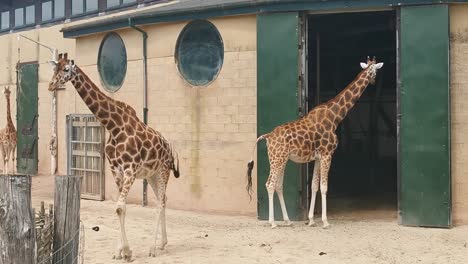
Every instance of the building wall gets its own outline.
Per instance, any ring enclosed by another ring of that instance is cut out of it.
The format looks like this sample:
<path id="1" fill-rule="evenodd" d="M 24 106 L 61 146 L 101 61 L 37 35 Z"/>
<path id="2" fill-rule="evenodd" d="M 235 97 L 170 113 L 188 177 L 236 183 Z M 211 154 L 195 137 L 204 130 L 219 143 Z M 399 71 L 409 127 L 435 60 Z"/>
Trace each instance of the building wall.
<path id="1" fill-rule="evenodd" d="M 51 54 L 49 50 L 42 48 L 31 42 L 23 39 L 17 40 L 18 34 L 21 34 L 30 38 L 58 48 L 61 51 L 68 51 L 71 56 L 74 56 L 75 46 L 75 40 L 63 39 L 62 35 L 59 31 L 62 26 L 54 26 L 44 28 L 16 33 L 1 35 L 0 38 L 0 75 L 0 88 L 3 92 L 4 85 L 9 85 L 12 91 L 11 100 L 11 109 L 12 119 L 16 125 L 16 66 L 17 62 L 39 62 L 39 73 L 38 96 L 39 100 L 38 115 L 38 125 L 39 174 L 50 174 L 50 159 L 49 142 L 51 134 L 51 94 L 46 90 L 52 74 L 51 68 L 46 62 L 51 59 Z M 70 89 L 62 92 L 61 96 L 62 100 L 58 100 L 58 134 L 60 151 L 58 156 L 59 170 L 60 173 L 66 173 L 65 118 L 66 113 L 63 110 L 66 105 L 70 107 L 75 102 L 70 102 L 71 97 L 63 96 L 70 93 Z M 5 98 L 2 92 L 0 95 L 0 127 L 3 128 L 6 123 L 6 117 Z M 3 162 L 0 167 L 3 171 Z"/>
<path id="2" fill-rule="evenodd" d="M 256 197 L 250 202 L 245 189 L 246 181 L 246 163 L 251 157 L 253 144 L 256 138 L 256 16 L 240 16 L 210 20 L 218 29 L 223 39 L 225 52 L 223 66 L 216 80 L 205 87 L 193 87 L 186 83 L 178 71 L 174 58 L 175 46 L 179 34 L 187 22 L 152 25 L 144 28 L 148 33 L 148 91 L 149 125 L 163 134 L 166 139 L 173 143 L 179 154 L 181 174 L 179 180 L 171 176 L 168 188 L 168 207 L 174 208 L 235 214 L 254 214 L 256 210 Z M 6 52 L 0 53 L 0 89 L 4 85 L 10 85 L 14 89 L 11 98 L 13 120 L 16 115 L 16 79 L 15 66 L 18 60 L 18 45 L 20 46 L 20 62 L 38 61 L 39 66 L 39 175 L 50 175 L 50 160 L 49 143 L 51 132 L 51 94 L 46 90 L 53 72 L 47 63 L 51 52 L 25 40 L 18 43 L 16 33 L 0 36 L 0 49 Z M 97 59 L 99 47 L 105 34 L 98 34 L 76 39 L 64 39 L 60 31 L 62 25 L 20 32 L 25 35 L 68 53 L 99 87 L 103 87 L 97 69 Z M 123 101 L 134 107 L 142 121 L 143 104 L 142 49 L 141 34 L 131 29 L 118 31 L 126 46 L 128 60 L 127 73 L 122 87 L 115 93 L 106 93 L 112 98 Z M 72 86 L 68 84 L 64 90 L 58 92 L 57 118 L 58 122 L 58 174 L 67 173 L 66 146 L 66 114 L 85 114 L 90 112 Z M 118 194 L 106 160 L 106 199 L 116 200 Z M 129 202 L 142 203 L 142 180 L 136 180 L 129 195 Z M 5 110 L 0 109 L 0 128 L 6 124 Z M 154 194 L 149 186 L 148 197 L 150 205 L 154 204 Z M 5 98 L 0 94 L 0 105 L 5 107 Z"/>
<path id="3" fill-rule="evenodd" d="M 245 189 L 246 180 L 245 176 L 246 162 L 249 160 L 256 135 L 256 16 L 243 16 L 210 20 L 218 29 L 223 39 L 225 52 L 223 66 L 216 80 L 205 87 L 193 87 L 184 81 L 175 64 L 174 55 L 177 37 L 187 22 L 162 24 L 143 27 L 148 33 L 148 106 L 149 110 L 148 119 L 149 125 L 163 134 L 166 139 L 173 143 L 179 155 L 182 176 L 178 179 L 171 177 L 168 188 L 168 206 L 172 208 L 229 213 L 252 214 L 256 212 L 256 200 L 250 201 Z M 127 48 L 128 66 L 123 86 L 116 93 L 108 93 L 112 98 L 123 101 L 134 107 L 142 120 L 143 106 L 142 48 L 141 34 L 131 29 L 118 31 Z M 98 85 L 102 87 L 96 65 L 99 47 L 105 34 L 99 34 L 76 39 L 76 62 Z M 115 200 L 118 196 L 109 167 L 106 165 L 106 198 Z M 142 180 L 137 180 L 129 194 L 129 202 L 141 203 L 142 191 Z M 64 110 L 87 114 L 88 110 L 78 95 L 74 93 L 74 109 Z M 150 204 L 154 203 L 154 195 L 149 186 L 148 195 Z"/>
<path id="4" fill-rule="evenodd" d="M 468 57 L 468 21 L 466 18 L 468 15 L 468 5 L 452 5 L 450 8 L 450 43 L 451 81 L 450 85 L 451 107 L 451 148 L 452 194 L 453 221 L 455 224 L 468 223 L 468 144 L 467 140 L 468 130 L 468 69 L 467 65 Z"/>

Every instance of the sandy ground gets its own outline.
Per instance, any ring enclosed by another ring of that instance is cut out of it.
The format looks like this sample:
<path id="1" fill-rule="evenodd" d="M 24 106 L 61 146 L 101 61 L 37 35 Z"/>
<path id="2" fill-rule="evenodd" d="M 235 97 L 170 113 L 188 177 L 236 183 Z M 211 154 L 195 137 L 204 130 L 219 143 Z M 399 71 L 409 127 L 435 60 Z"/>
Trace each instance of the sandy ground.
<path id="1" fill-rule="evenodd" d="M 241 216 L 223 216 L 173 210 L 167 210 L 168 246 L 155 258 L 148 257 L 149 247 L 154 241 L 153 234 L 155 218 L 154 208 L 144 208 L 138 205 L 128 205 L 126 227 L 130 246 L 133 251 L 133 264 L 150 263 L 311 263 L 468 263 L 468 226 L 461 226 L 450 229 L 416 228 L 399 226 L 396 222 L 395 211 L 386 209 L 357 211 L 352 213 L 342 211 L 328 214 L 331 228 L 326 230 L 319 227 L 307 227 L 304 222 L 294 222 L 292 227 L 281 226 L 272 230 L 265 221 L 259 221 L 253 217 Z M 114 213 L 115 203 L 110 201 L 100 202 L 82 200 L 81 214 L 85 229 L 85 263 L 94 264 L 123 263 L 112 259 L 116 247 L 119 234 L 118 220 Z M 33 203 L 36 207 L 41 200 L 52 201 L 50 194 L 33 192 Z M 97 233 L 90 228 L 98 225 L 100 229 Z"/>

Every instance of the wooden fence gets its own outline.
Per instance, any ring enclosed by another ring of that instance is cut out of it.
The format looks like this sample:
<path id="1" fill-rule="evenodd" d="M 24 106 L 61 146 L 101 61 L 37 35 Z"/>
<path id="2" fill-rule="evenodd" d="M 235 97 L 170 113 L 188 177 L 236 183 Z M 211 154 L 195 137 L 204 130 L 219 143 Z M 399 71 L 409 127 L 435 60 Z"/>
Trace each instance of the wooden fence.
<path id="1" fill-rule="evenodd" d="M 35 224 L 34 217 L 31 205 L 31 176 L 27 175 L 1 175 L 0 178 L 0 264 L 24 263 L 25 264 L 34 263 L 35 259 Z"/>
<path id="2" fill-rule="evenodd" d="M 29 264 L 61 264 L 78 263 L 80 239 L 80 201 L 81 177 L 71 176 L 57 176 L 55 182 L 54 209 L 50 206 L 47 214 L 43 202 L 36 217 L 31 205 L 31 175 L 0 175 L 0 264 L 10 264 L 14 263 Z"/>

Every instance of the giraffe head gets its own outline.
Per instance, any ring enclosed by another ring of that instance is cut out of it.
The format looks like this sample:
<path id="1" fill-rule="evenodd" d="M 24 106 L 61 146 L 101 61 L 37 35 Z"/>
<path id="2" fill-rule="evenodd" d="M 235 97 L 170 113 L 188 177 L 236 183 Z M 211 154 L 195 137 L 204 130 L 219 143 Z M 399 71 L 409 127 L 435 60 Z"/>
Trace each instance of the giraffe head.
<path id="1" fill-rule="evenodd" d="M 58 61 L 48 61 L 53 66 L 53 70 L 54 74 L 49 84 L 49 91 L 55 91 L 59 86 L 63 85 L 72 79 L 73 79 L 76 73 L 76 66 L 73 60 L 69 60 L 67 53 L 63 54 L 59 54 Z"/>
<path id="2" fill-rule="evenodd" d="M 377 73 L 378 70 L 383 67 L 383 63 L 377 63 L 376 60 L 375 55 L 372 60 L 368 57 L 367 59 L 367 63 L 360 62 L 361 68 L 367 71 L 370 85 L 371 84 L 374 84 Z"/>
<path id="3" fill-rule="evenodd" d="M 5 86 L 4 89 L 4 91 L 3 91 L 5 95 L 5 96 L 8 100 L 10 97 L 11 91 L 9 87 L 10 86 Z"/>

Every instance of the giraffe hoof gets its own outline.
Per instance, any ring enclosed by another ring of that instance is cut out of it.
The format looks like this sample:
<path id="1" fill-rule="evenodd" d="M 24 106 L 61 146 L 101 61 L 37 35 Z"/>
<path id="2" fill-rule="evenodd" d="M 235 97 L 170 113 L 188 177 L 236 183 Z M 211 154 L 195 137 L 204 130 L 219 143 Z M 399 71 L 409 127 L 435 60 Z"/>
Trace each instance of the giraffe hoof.
<path id="1" fill-rule="evenodd" d="M 124 261 L 129 262 L 133 261 L 132 260 L 132 252 L 128 247 L 124 247 L 124 248 L 118 250 L 117 254 L 113 256 L 113 259 L 119 260 L 124 259 Z"/>
<path id="2" fill-rule="evenodd" d="M 284 226 L 292 226 L 292 222 L 288 220 L 286 222 L 285 220 Z"/>
<path id="3" fill-rule="evenodd" d="M 156 257 L 156 248 L 157 247 L 154 246 L 150 247 L 150 248 L 148 256 L 151 257 Z"/>
<path id="4" fill-rule="evenodd" d="M 271 223 L 271 228 L 273 229 L 277 228 L 277 224 L 273 223 L 272 225 Z"/>
<path id="5" fill-rule="evenodd" d="M 316 225 L 317 224 L 313 221 L 309 221 L 308 226 L 311 227 L 315 227 Z"/>
<path id="6" fill-rule="evenodd" d="M 328 223 L 324 223 L 323 225 L 323 229 L 329 229 L 330 228 L 330 224 Z"/>

